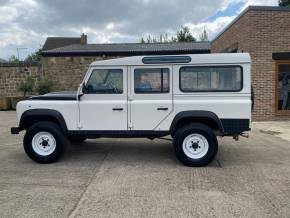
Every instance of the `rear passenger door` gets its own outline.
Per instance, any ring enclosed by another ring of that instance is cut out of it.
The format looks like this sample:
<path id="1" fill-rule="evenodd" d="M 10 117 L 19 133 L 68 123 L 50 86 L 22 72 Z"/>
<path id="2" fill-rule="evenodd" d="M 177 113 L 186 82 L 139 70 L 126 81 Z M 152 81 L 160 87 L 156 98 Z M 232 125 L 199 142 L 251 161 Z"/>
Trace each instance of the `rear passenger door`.
<path id="1" fill-rule="evenodd" d="M 130 68 L 129 84 L 129 92 L 128 96 L 129 104 L 129 121 L 128 126 L 130 130 L 160 130 L 158 127 L 161 122 L 172 112 L 173 108 L 172 81 L 172 66 L 135 66 Z"/>

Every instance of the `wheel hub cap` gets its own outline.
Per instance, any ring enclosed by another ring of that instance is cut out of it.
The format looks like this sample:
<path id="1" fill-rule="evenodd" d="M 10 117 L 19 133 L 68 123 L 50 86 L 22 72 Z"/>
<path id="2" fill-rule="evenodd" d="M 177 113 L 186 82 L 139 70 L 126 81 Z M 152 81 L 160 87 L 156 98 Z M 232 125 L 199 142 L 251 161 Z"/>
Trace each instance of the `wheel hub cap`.
<path id="1" fill-rule="evenodd" d="M 199 134 L 190 134 L 184 139 L 182 147 L 185 154 L 187 156 L 192 159 L 198 159 L 203 157 L 207 154 L 209 147 L 208 141 L 207 140 L 203 135 Z"/>
<path id="2" fill-rule="evenodd" d="M 38 155 L 45 156 L 49 155 L 53 153 L 56 147 L 56 141 L 53 135 L 48 132 L 43 131 L 41 132 L 37 132 L 39 133 L 35 134 L 32 140 L 32 147 L 33 149 Z"/>

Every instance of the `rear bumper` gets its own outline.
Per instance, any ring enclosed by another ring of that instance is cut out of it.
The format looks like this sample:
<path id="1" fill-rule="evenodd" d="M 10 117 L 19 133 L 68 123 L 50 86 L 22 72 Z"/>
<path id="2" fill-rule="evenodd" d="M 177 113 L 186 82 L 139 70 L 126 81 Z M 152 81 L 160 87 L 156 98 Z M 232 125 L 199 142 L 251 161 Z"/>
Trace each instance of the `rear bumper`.
<path id="1" fill-rule="evenodd" d="M 19 131 L 19 127 L 11 127 L 11 134 L 19 134 L 20 130 Z"/>

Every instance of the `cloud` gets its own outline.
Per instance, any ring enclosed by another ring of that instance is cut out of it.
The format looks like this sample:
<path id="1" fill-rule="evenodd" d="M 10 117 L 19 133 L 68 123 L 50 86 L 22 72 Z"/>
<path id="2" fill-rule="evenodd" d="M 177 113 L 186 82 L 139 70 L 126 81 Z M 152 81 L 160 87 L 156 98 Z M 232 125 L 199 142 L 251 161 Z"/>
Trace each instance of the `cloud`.
<path id="1" fill-rule="evenodd" d="M 233 19 L 239 11 L 250 4 L 256 4 L 277 5 L 276 0 L 214 0 L 177 0 L 118 0 L 81 0 L 77 1 L 63 0 L 0 0 L 0 58 L 7 58 L 13 54 L 16 55 L 16 47 L 24 47 L 29 49 L 21 51 L 23 56 L 36 50 L 44 43 L 46 36 L 78 36 L 83 32 L 88 34 L 88 39 L 90 43 L 124 42 L 138 42 L 141 36 L 145 36 L 148 34 L 158 35 L 164 32 L 171 34 L 175 33 L 182 25 L 188 24 L 194 35 L 197 37 L 205 25 L 211 38 Z M 240 3 L 242 7 L 230 14 L 223 15 L 223 12 L 228 11 L 232 6 Z M 207 18 L 217 13 L 220 12 L 220 15 L 212 20 L 206 21 Z"/>
<path id="2" fill-rule="evenodd" d="M 200 34 L 204 29 L 205 28 L 208 33 L 209 38 L 210 40 L 214 38 L 217 34 L 235 18 L 235 16 L 227 16 L 223 17 L 219 17 L 213 21 L 209 22 L 203 22 L 196 24 L 194 24 L 190 23 L 186 24 L 190 29 L 195 38 L 199 39 Z"/>
<path id="3" fill-rule="evenodd" d="M 235 17 L 249 6 L 251 5 L 255 5 L 260 6 L 258 5 L 267 6 L 276 6 L 277 4 L 277 0 L 223 0 L 221 3 L 219 8 L 216 13 L 220 13 L 220 16 L 213 20 L 208 21 L 206 22 L 190 23 L 186 24 L 190 27 L 190 29 L 194 36 L 198 39 L 201 32 L 204 28 L 208 31 L 210 41 L 212 39 L 220 32 L 229 24 L 233 21 Z M 232 15 L 233 16 L 222 16 L 223 12 L 227 10 L 231 10 L 230 6 L 238 4 L 242 6 L 239 9 L 235 11 L 231 11 Z"/>

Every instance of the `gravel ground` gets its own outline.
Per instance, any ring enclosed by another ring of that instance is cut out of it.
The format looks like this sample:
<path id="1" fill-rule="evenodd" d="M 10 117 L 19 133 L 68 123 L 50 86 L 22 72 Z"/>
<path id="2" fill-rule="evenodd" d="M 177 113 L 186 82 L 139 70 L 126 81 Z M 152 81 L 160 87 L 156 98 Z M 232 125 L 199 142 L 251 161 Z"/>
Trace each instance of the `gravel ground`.
<path id="1" fill-rule="evenodd" d="M 219 139 L 220 145 L 217 158 L 210 166 L 201 168 L 190 168 L 182 166 L 176 159 L 170 142 L 161 140 L 133 139 L 107 139 L 89 140 L 80 145 L 70 145 L 64 158 L 59 162 L 54 164 L 42 165 L 32 162 L 25 154 L 22 147 L 22 139 L 23 135 L 13 136 L 9 134 L 9 127 L 15 125 L 15 112 L 0 112 L 0 217 L 138 217 L 272 217 L 290 217 L 290 142 L 259 123 L 254 125 L 249 139 L 243 138 L 236 142 L 230 138 Z M 273 125 L 290 127 L 290 123 L 280 124 L 276 122 Z"/>

